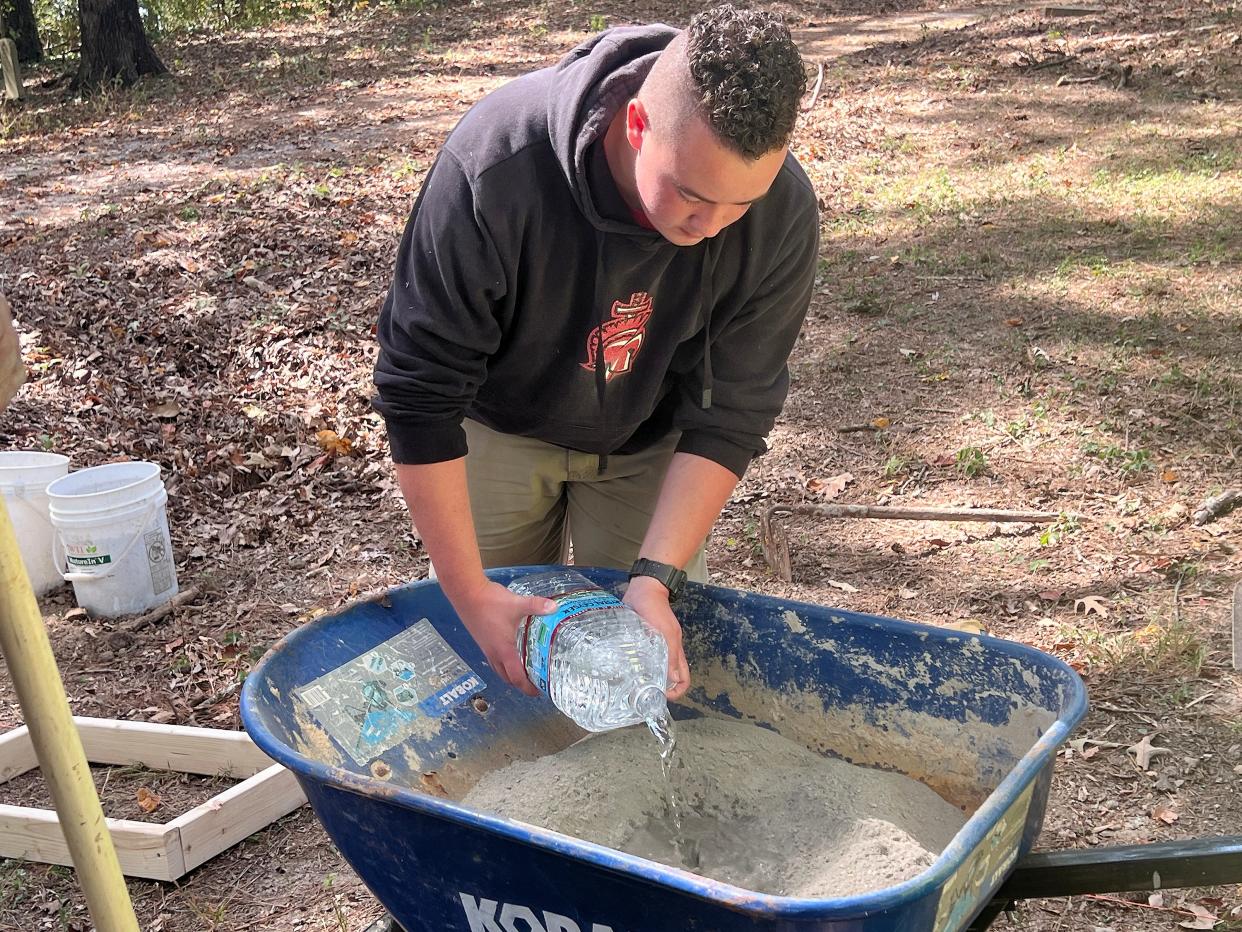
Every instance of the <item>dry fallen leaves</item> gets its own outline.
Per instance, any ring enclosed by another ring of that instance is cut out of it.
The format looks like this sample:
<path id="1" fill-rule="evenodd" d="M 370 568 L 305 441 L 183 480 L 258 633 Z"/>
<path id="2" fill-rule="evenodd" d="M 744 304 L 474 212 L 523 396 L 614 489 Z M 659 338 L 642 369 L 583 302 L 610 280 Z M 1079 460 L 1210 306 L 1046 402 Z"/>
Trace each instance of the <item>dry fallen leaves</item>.
<path id="1" fill-rule="evenodd" d="M 824 582 L 829 586 L 848 593 L 857 593 L 860 589 L 847 583 L 829 579 Z"/>
<path id="2" fill-rule="evenodd" d="M 1179 927 L 1195 930 L 1212 930 L 1220 920 L 1216 915 L 1204 907 L 1197 904 L 1187 903 L 1184 908 L 1194 914 L 1194 919 L 1179 921 Z"/>
<path id="3" fill-rule="evenodd" d="M 1105 598 L 1098 596 L 1087 596 L 1082 598 L 1076 599 L 1074 609 L 1075 613 L 1082 609 L 1085 615 L 1089 615 L 1093 613 L 1097 614 L 1102 617 L 1107 617 L 1108 613 L 1107 602 Z"/>
<path id="4" fill-rule="evenodd" d="M 152 813 L 161 803 L 160 797 L 148 788 L 144 786 L 139 788 L 136 794 L 138 806 L 146 813 Z"/>
<path id="5" fill-rule="evenodd" d="M 349 439 L 341 437 L 333 430 L 324 429 L 316 432 L 316 439 L 320 447 L 327 453 L 339 455 L 349 455 L 354 447 Z"/>
<path id="6" fill-rule="evenodd" d="M 1127 752 L 1135 755 L 1136 762 L 1141 770 L 1146 771 L 1150 769 L 1151 760 L 1156 757 L 1173 753 L 1171 749 L 1152 745 L 1152 739 L 1156 732 L 1144 736 L 1134 745 L 1127 747 Z"/>
<path id="7" fill-rule="evenodd" d="M 1151 817 L 1156 821 L 1169 825 L 1176 823 L 1180 817 L 1178 813 L 1174 810 L 1172 806 L 1166 803 L 1159 803 L 1151 810 Z"/>
<path id="8" fill-rule="evenodd" d="M 808 491 L 820 495 L 826 500 L 832 500 L 842 493 L 850 482 L 854 481 L 854 476 L 847 472 L 827 478 L 811 478 L 806 485 Z"/>

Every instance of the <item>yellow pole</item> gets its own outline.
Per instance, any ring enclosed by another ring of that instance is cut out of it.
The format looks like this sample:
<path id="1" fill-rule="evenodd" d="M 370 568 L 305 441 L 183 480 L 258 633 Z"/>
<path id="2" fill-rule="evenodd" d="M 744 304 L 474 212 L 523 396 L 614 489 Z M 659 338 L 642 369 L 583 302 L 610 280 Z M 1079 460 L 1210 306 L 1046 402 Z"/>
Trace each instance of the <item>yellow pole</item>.
<path id="1" fill-rule="evenodd" d="M 24 569 L 14 532 L 4 502 L 0 497 L 0 649 L 8 665 L 45 780 L 53 798 L 60 823 L 97 932 L 139 932 L 139 927 L 79 736 L 75 726 L 43 621 Z"/>

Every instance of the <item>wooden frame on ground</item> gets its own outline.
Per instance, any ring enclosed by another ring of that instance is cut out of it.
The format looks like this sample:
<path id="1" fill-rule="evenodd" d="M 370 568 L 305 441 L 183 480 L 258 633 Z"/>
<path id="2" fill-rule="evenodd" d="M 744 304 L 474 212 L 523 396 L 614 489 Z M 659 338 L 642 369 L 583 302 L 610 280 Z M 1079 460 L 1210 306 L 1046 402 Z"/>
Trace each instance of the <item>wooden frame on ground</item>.
<path id="1" fill-rule="evenodd" d="M 89 763 L 116 765 L 140 765 L 149 769 L 234 778 L 243 781 L 165 824 L 106 818 L 124 875 L 171 882 L 306 802 L 306 798 L 292 773 L 260 751 L 244 732 L 104 719 L 73 717 Z M 72 862 L 55 811 L 0 804 L 0 857 L 72 866 Z M 0 735 L 0 784 L 40 766 L 26 725 Z"/>

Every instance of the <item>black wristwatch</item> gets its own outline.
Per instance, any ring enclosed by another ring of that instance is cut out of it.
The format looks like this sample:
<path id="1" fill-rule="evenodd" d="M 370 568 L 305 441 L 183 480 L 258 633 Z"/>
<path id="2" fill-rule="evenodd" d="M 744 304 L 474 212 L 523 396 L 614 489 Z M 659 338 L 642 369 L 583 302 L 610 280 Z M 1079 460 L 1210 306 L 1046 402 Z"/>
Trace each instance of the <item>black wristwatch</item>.
<path id="1" fill-rule="evenodd" d="M 632 566 L 629 575 L 631 580 L 636 576 L 646 576 L 654 578 L 668 588 L 670 600 L 677 598 L 680 594 L 687 579 L 687 574 L 682 570 L 672 565 L 644 558 L 638 558 Z"/>

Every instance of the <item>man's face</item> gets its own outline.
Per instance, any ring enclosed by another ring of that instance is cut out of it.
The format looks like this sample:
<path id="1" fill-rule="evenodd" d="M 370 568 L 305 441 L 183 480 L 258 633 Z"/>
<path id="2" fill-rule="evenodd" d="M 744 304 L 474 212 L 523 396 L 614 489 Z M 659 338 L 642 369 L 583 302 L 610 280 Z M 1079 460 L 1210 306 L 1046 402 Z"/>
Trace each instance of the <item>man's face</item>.
<path id="1" fill-rule="evenodd" d="M 626 134 L 635 152 L 635 184 L 644 212 L 657 231 L 675 245 L 690 246 L 715 235 L 742 216 L 753 202 L 766 194 L 784 162 L 786 150 L 782 148 L 752 161 L 722 146 L 704 119 L 694 115 L 683 126 L 652 129 L 642 102 L 635 99 L 628 104 Z"/>

